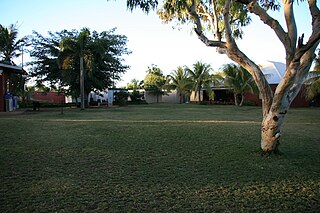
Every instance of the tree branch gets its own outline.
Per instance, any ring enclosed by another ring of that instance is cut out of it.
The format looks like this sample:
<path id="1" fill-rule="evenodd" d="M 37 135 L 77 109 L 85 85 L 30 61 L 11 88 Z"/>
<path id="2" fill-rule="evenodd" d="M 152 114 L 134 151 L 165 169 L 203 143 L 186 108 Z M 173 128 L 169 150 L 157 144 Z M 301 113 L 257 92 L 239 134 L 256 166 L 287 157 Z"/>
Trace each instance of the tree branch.
<path id="1" fill-rule="evenodd" d="M 277 20 L 276 20 L 267 14 L 266 10 L 265 10 L 258 4 L 256 0 L 249 1 L 247 0 L 238 0 L 238 2 L 246 4 L 250 12 L 253 13 L 259 17 L 261 21 L 262 21 L 271 28 L 273 29 L 277 36 L 284 46 L 286 49 L 289 45 L 290 47 L 290 44 L 288 40 L 287 34 L 283 29 Z"/>
<path id="2" fill-rule="evenodd" d="M 312 18 L 312 33 L 310 37 L 309 38 L 308 42 L 304 45 L 303 42 L 304 35 L 303 35 L 299 38 L 298 47 L 298 48 L 294 57 L 294 60 L 300 60 L 300 59 L 308 50 L 318 46 L 320 38 L 320 11 L 316 4 L 316 0 L 308 0 L 309 8 Z"/>
<path id="3" fill-rule="evenodd" d="M 283 1 L 284 7 L 284 16 L 285 18 L 288 31 L 287 35 L 288 37 L 288 41 L 285 48 L 287 53 L 286 56 L 287 64 L 289 63 L 294 56 L 295 48 L 296 50 L 297 36 L 297 28 L 294 16 L 293 9 L 293 0 L 285 0 Z"/>
<path id="4" fill-rule="evenodd" d="M 304 54 L 315 46 L 317 47 L 319 43 L 320 37 L 320 28 L 317 28 L 317 29 L 313 27 L 313 31 L 308 41 L 304 46 L 303 41 L 304 34 L 303 36 L 299 38 L 299 44 L 293 59 L 295 61 L 299 61 Z M 317 21 L 318 22 L 317 25 L 320 26 L 320 16 Z"/>
<path id="5" fill-rule="evenodd" d="M 301 57 L 300 64 L 295 80 L 290 89 L 289 96 L 290 94 L 290 99 L 293 100 L 296 96 L 300 90 L 306 78 L 307 77 L 313 61 L 315 57 L 314 51 L 315 51 L 318 44 L 317 44 L 312 48 L 310 49 Z"/>
<path id="6" fill-rule="evenodd" d="M 309 8 L 312 18 L 312 23 L 313 29 L 318 26 L 319 29 L 319 22 L 318 24 L 314 23 L 318 20 L 319 21 L 320 16 L 320 12 L 318 6 L 317 8 L 316 0 L 308 0 Z"/>
<path id="7" fill-rule="evenodd" d="M 247 70 L 251 74 L 257 85 L 262 96 L 263 116 L 267 115 L 271 106 L 272 100 L 272 91 L 268 83 L 259 66 L 257 65 L 251 60 L 242 52 L 238 48 L 234 39 L 232 36 L 232 32 L 230 24 L 230 16 L 229 18 L 231 0 L 226 0 L 225 2 L 224 13 L 223 12 L 224 17 L 225 29 L 226 44 L 228 49 L 227 54 L 229 58 L 237 63 Z"/>
<path id="8" fill-rule="evenodd" d="M 205 45 L 209 47 L 213 47 L 226 48 L 226 43 L 221 41 L 217 41 L 208 39 L 202 32 L 199 33 L 196 28 L 194 29 L 198 37 Z"/>
<path id="9" fill-rule="evenodd" d="M 237 48 L 236 44 L 232 36 L 232 32 L 230 24 L 230 16 L 229 16 L 231 4 L 231 0 L 226 0 L 225 3 L 223 15 L 224 15 L 225 31 L 225 36 L 228 44 L 230 44 L 233 48 L 235 47 Z"/>
<path id="10" fill-rule="evenodd" d="M 190 15 L 191 15 L 194 21 L 195 26 L 194 30 L 196 33 L 198 37 L 206 46 L 215 47 L 226 48 L 226 43 L 221 41 L 216 41 L 208 39 L 203 33 L 201 20 L 196 10 L 196 5 L 195 7 L 194 1 L 191 6 L 190 6 L 188 10 Z"/>
<path id="11" fill-rule="evenodd" d="M 314 60 L 315 55 L 314 53 L 320 42 L 320 13 L 319 9 L 316 4 L 316 0 L 309 0 L 308 3 L 309 4 L 309 8 L 312 18 L 312 33 L 308 41 L 304 46 L 303 41 L 304 34 L 299 39 L 297 52 L 296 52 L 294 60 L 300 60 L 300 65 L 295 81 L 293 85 L 290 89 L 290 93 L 292 94 L 292 98 L 294 98 L 297 94 L 302 86 L 303 83 L 309 71 L 312 64 L 313 58 Z"/>
<path id="12" fill-rule="evenodd" d="M 214 24 L 214 18 L 212 17 L 213 15 L 209 12 L 207 7 L 203 4 L 200 4 L 201 7 L 203 11 L 203 13 L 199 12 L 199 15 L 206 16 L 210 23 L 212 29 L 215 31 L 215 27 L 216 28 Z"/>
<path id="13" fill-rule="evenodd" d="M 215 31 L 214 32 L 214 37 L 216 37 L 220 42 L 222 38 L 221 33 L 219 29 L 219 24 L 217 10 L 216 6 L 216 2 L 213 0 L 211 0 L 212 7 L 213 11 L 214 20 L 214 24 L 216 27 Z"/>
<path id="14" fill-rule="evenodd" d="M 200 3 L 200 6 L 203 11 L 203 13 L 199 12 L 199 14 L 207 17 L 210 23 L 211 27 L 213 31 L 213 35 L 215 40 L 217 41 L 221 41 L 221 33 L 219 31 L 219 25 L 217 13 L 216 8 L 216 2 L 215 4 L 214 0 L 211 0 L 212 8 L 213 12 L 209 11 L 208 7 L 203 3 Z"/>
<path id="15" fill-rule="evenodd" d="M 309 6 L 312 17 L 312 33 L 307 43 L 303 45 L 304 33 L 298 40 L 298 44 L 294 54 L 292 58 L 289 62 L 289 64 L 287 60 L 287 68 L 285 73 L 275 92 L 273 101 L 272 108 L 278 108 L 280 103 L 286 102 L 290 104 L 298 93 L 301 88 L 303 84 L 303 81 L 307 75 L 311 66 L 314 57 L 314 52 L 319 44 L 320 40 L 320 15 L 319 10 L 315 4 L 314 0 L 309 0 Z"/>

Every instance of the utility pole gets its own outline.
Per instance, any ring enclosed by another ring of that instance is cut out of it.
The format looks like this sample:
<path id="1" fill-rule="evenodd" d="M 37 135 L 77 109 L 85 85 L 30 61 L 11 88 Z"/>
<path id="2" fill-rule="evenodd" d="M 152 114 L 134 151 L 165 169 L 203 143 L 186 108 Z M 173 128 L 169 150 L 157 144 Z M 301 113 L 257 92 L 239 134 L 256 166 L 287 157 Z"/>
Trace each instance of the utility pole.
<path id="1" fill-rule="evenodd" d="M 82 52 L 81 50 L 80 61 L 80 90 L 81 106 L 81 110 L 84 110 L 85 109 L 84 96 L 84 72 L 83 57 Z"/>

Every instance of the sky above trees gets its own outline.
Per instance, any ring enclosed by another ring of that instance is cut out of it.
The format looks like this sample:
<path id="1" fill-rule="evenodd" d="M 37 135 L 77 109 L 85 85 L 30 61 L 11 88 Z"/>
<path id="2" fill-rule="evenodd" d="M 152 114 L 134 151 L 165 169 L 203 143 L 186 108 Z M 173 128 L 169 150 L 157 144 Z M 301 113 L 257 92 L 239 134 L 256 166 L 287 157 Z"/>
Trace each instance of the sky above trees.
<path id="1" fill-rule="evenodd" d="M 33 29 L 34 30 L 44 35 L 49 31 L 55 32 L 65 29 L 69 30 L 74 29 L 79 30 L 84 27 L 88 27 L 90 30 L 103 31 L 117 27 L 116 33 L 125 35 L 129 38 L 128 47 L 133 53 L 125 57 L 126 64 L 132 67 L 122 77 L 123 81 L 118 83 L 118 86 L 122 86 L 129 82 L 134 78 L 142 80 L 146 74 L 148 68 L 151 64 L 155 64 L 162 70 L 165 75 L 169 74 L 179 66 L 185 65 L 190 66 L 197 61 L 208 63 L 217 71 L 223 64 L 231 62 L 226 56 L 218 54 L 214 48 L 206 47 L 191 30 L 191 26 L 183 26 L 168 24 L 163 24 L 154 11 L 151 12 L 147 15 L 138 9 L 131 12 L 126 8 L 126 1 L 119 0 L 115 1 L 97 0 L 93 1 L 81 0 L 58 0 L 52 1 L 32 0 L 28 1 L 22 0 L 2 0 L 0 6 L 5 9 L 0 13 L 1 24 L 5 26 L 16 23 L 18 28 L 20 37 L 32 34 Z M 285 61 L 285 55 L 283 47 L 271 29 L 266 26 L 257 18 L 252 15 L 252 23 L 244 31 L 245 33 L 242 40 L 238 42 L 239 47 L 251 58 L 258 62 L 268 60 L 283 62 Z M 306 2 L 300 2 L 295 5 L 297 22 L 299 35 L 305 32 L 305 37 L 310 36 L 310 16 L 308 11 Z M 275 17 L 280 18 L 280 23 L 284 23 L 282 16 L 282 11 L 278 12 L 271 12 Z M 21 58 L 16 59 L 17 64 L 21 63 Z M 24 59 L 26 62 L 26 55 Z"/>

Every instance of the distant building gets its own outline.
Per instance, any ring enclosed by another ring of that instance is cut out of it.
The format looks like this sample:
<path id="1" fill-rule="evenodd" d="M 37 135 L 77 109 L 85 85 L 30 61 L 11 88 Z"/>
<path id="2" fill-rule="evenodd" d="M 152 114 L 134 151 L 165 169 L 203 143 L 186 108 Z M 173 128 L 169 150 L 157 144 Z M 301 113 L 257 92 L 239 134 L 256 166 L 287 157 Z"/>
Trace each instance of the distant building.
<path id="1" fill-rule="evenodd" d="M 116 98 L 115 93 L 120 92 L 126 92 L 127 94 L 128 90 L 127 89 L 117 88 L 109 88 L 101 91 L 100 90 L 92 91 L 88 94 L 88 98 L 89 104 L 95 105 L 96 104 L 100 105 L 101 103 L 106 105 L 111 106 L 114 104 L 115 98 Z M 78 98 L 76 99 L 70 96 L 66 96 L 66 103 L 76 103 L 76 102 L 80 103 L 80 98 Z"/>
<path id="2" fill-rule="evenodd" d="M 286 65 L 284 63 L 272 61 L 267 61 L 259 65 L 269 84 L 272 90 L 275 91 L 276 87 L 280 82 L 284 74 L 286 69 Z M 234 100 L 233 93 L 228 88 L 218 87 L 213 86 L 212 89 L 215 94 L 215 98 L 213 103 L 222 104 L 233 104 Z M 290 106 L 297 107 L 303 107 L 308 106 L 311 104 L 305 99 L 304 90 L 304 86 L 294 100 Z M 261 97 L 257 94 L 246 93 L 244 99 L 245 103 L 260 106 L 262 105 Z M 200 95 L 202 101 L 209 101 L 209 97 L 206 91 L 202 88 Z M 198 102 L 198 96 L 195 95 L 193 91 L 190 97 L 190 102 Z"/>
<path id="3" fill-rule="evenodd" d="M 260 64 L 261 69 L 265 76 L 273 92 L 274 92 L 277 86 L 280 82 L 282 78 L 284 75 L 286 69 L 286 65 L 284 63 L 271 61 L 267 61 L 265 62 Z M 305 91 L 304 87 L 303 86 L 302 88 L 291 104 L 292 107 L 305 107 L 310 105 L 310 104 L 305 98 L 304 90 Z M 261 106 L 262 103 L 261 98 L 258 94 L 252 94 L 249 93 L 245 94 L 245 101 L 253 103 L 259 106 Z"/>
<path id="4" fill-rule="evenodd" d="M 13 93 L 14 89 L 17 86 L 10 80 L 16 75 L 26 75 L 26 73 L 23 69 L 22 67 L 4 64 L 0 62 L 0 112 L 7 111 L 12 111 L 16 109 L 18 107 L 17 98 L 16 94 Z"/>

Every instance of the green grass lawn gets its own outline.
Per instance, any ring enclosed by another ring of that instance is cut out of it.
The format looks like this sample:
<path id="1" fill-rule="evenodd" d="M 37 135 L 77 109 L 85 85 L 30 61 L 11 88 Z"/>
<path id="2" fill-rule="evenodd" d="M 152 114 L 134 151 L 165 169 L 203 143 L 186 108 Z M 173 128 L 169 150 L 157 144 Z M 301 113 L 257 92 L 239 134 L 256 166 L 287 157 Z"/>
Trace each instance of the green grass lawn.
<path id="1" fill-rule="evenodd" d="M 10 114 L 0 115 L 0 185 L 0 212 L 318 212 L 320 208 L 320 108 L 306 108 L 290 109 L 283 130 L 281 148 L 283 155 L 261 156 L 259 151 L 260 147 L 260 132 L 261 110 L 257 107 L 212 106 L 196 105 L 148 105 L 106 109 L 89 109 L 82 111 L 75 109 L 66 109 L 64 115 L 60 115 L 58 109 L 24 113 L 16 115 Z"/>

